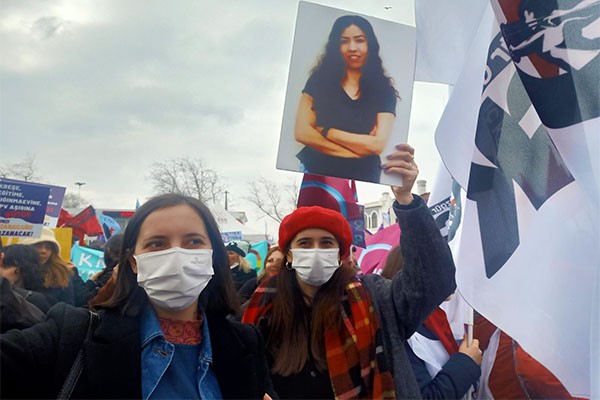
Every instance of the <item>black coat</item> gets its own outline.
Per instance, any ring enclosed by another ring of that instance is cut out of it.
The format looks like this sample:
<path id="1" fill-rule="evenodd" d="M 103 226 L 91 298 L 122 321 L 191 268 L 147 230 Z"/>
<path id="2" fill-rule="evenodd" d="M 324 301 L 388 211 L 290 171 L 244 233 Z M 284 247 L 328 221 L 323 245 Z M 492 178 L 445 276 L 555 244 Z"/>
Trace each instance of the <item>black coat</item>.
<path id="1" fill-rule="evenodd" d="M 56 398 L 82 344 L 89 323 L 89 313 L 84 309 L 71 307 L 61 302 L 50 310 L 46 321 L 23 331 L 14 330 L 0 336 L 1 376 L 0 398 Z M 139 323 L 137 318 L 125 317 L 115 310 L 100 311 L 100 321 L 90 341 L 84 345 L 84 369 L 73 393 L 72 398 L 141 398 L 141 348 Z M 265 393 L 274 394 L 265 357 L 263 340 L 255 327 L 219 318 L 209 318 L 209 326 L 213 355 L 212 368 L 217 377 L 223 398 L 262 398 Z"/>

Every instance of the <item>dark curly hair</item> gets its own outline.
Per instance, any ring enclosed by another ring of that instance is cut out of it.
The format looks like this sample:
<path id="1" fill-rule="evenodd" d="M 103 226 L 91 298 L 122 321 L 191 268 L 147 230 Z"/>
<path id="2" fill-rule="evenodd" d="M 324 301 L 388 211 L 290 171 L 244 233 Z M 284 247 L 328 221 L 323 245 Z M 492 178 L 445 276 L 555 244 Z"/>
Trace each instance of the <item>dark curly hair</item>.
<path id="1" fill-rule="evenodd" d="M 324 52 L 311 72 L 311 77 L 315 78 L 321 88 L 332 91 L 339 90 L 339 86 L 345 76 L 346 70 L 346 64 L 340 51 L 341 41 L 341 36 L 344 30 L 353 24 L 363 31 L 367 39 L 368 51 L 367 59 L 361 71 L 360 86 L 361 95 L 368 99 L 390 92 L 399 98 L 398 93 L 393 84 L 393 80 L 385 74 L 382 61 L 379 55 L 380 46 L 371 24 L 363 17 L 356 15 L 346 15 L 338 18 L 333 25 Z"/>

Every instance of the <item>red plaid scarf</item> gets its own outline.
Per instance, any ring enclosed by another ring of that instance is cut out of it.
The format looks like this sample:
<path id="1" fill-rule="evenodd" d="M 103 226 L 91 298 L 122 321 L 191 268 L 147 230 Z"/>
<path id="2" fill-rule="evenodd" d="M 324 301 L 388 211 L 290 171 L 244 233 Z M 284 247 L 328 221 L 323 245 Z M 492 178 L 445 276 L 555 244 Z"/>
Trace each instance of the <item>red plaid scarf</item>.
<path id="1" fill-rule="evenodd" d="M 327 329 L 325 333 L 325 345 L 328 370 L 332 386 L 336 399 L 351 399 L 355 398 L 368 399 L 395 399 L 395 391 L 393 379 L 383 352 L 383 342 L 378 317 L 371 302 L 369 294 L 359 280 L 355 277 L 348 285 L 341 306 L 343 325 L 341 329 L 334 327 Z M 270 279 L 259 286 L 249 303 L 241 321 L 257 325 L 261 319 L 267 315 L 272 306 L 271 302 L 276 292 L 275 283 L 276 279 Z"/>

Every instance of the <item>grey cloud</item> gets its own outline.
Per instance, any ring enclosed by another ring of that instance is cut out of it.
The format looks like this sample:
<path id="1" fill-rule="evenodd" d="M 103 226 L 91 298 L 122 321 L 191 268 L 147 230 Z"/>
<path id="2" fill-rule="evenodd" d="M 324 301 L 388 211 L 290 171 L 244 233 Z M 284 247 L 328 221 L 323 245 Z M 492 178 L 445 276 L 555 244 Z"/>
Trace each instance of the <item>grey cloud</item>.
<path id="1" fill-rule="evenodd" d="M 48 39 L 65 31 L 69 30 L 71 22 L 54 16 L 48 16 L 37 19 L 32 25 L 31 28 L 32 33 L 39 39 Z"/>

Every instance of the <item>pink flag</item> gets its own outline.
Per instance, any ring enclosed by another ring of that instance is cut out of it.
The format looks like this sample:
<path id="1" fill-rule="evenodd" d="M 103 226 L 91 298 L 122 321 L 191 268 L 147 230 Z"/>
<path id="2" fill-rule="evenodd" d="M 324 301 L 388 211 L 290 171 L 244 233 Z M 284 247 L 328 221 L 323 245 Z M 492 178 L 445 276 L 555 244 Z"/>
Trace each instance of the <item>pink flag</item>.
<path id="1" fill-rule="evenodd" d="M 389 251 L 394 247 L 399 245 L 401 232 L 398 224 L 393 224 L 388 227 L 378 231 L 378 232 L 366 238 L 366 248 L 362 249 L 359 248 L 355 254 L 356 258 L 361 270 L 364 274 L 373 273 L 380 274 L 385 264 Z"/>

